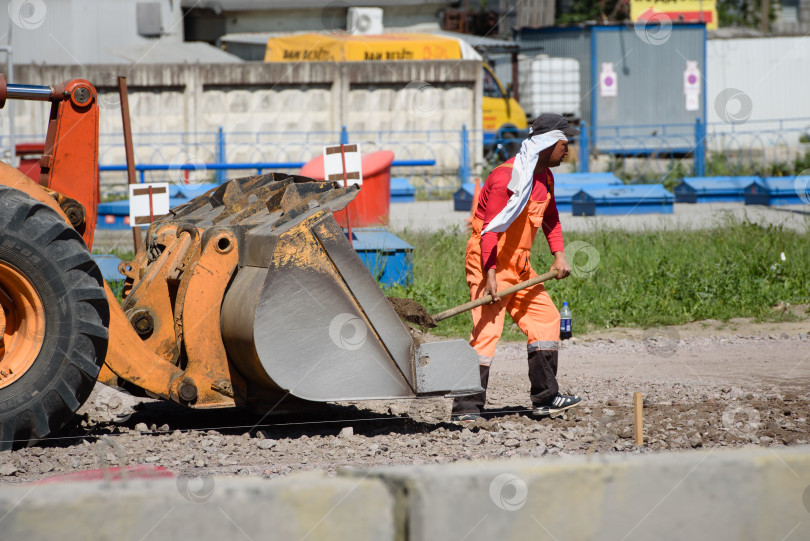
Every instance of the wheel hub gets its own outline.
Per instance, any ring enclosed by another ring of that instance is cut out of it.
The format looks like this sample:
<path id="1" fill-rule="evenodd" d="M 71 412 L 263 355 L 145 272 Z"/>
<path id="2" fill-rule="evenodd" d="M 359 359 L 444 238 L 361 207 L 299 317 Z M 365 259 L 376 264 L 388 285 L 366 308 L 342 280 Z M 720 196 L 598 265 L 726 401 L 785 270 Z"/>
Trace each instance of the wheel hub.
<path id="1" fill-rule="evenodd" d="M 21 377 L 31 368 L 43 345 L 45 333 L 45 313 L 44 306 L 36 290 L 28 279 L 19 271 L 8 263 L 0 261 L 0 331 L 0 389 L 8 386 Z"/>

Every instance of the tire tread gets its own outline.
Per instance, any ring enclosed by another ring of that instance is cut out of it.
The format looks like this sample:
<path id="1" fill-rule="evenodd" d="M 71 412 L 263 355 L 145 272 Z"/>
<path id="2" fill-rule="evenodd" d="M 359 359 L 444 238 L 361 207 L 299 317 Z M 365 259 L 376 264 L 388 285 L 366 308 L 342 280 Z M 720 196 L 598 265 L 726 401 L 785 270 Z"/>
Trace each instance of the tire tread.
<path id="1" fill-rule="evenodd" d="M 106 355 L 108 338 L 109 310 L 102 275 L 80 235 L 52 208 L 13 188 L 0 185 L 0 232 L 23 245 L 27 244 L 44 256 L 49 270 L 45 279 L 48 284 L 57 284 L 48 291 L 59 292 L 58 304 L 69 308 L 72 333 L 49 354 L 35 361 L 48 363 L 51 381 L 39 376 L 28 383 L 21 379 L 8 388 L 24 383 L 23 390 L 27 393 L 25 385 L 30 385 L 30 396 L 23 404 L 13 406 L 10 411 L 0 411 L 0 450 L 22 446 L 47 437 L 62 427 L 89 396 L 95 383 Z M 43 296 L 48 311 L 49 302 L 58 302 L 52 297 Z"/>

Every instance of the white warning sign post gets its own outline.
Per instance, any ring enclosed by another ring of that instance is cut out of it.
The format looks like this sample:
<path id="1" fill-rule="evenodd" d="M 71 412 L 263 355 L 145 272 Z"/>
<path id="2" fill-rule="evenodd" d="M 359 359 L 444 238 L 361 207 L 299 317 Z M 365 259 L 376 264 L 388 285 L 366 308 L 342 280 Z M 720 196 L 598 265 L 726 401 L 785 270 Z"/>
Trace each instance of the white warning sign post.
<path id="1" fill-rule="evenodd" d="M 324 153 L 324 180 L 342 182 L 346 186 L 355 184 L 362 185 L 362 165 L 361 154 L 359 145 L 354 144 L 350 145 L 344 144 L 333 146 L 325 146 L 323 151 Z M 353 236 L 351 230 L 351 222 L 349 216 L 351 202 L 346 205 L 346 225 L 349 242 L 353 247 Z"/>
<path id="2" fill-rule="evenodd" d="M 610 62 L 602 63 L 602 70 L 600 76 L 600 95 L 604 97 L 617 97 L 617 75 L 614 69 L 614 64 Z"/>
<path id="3" fill-rule="evenodd" d="M 686 60 L 686 68 L 684 72 L 684 83 L 685 107 L 687 111 L 699 111 L 701 87 L 701 74 L 696 61 L 690 61 Z"/>
<path id="4" fill-rule="evenodd" d="M 345 180 L 347 185 L 359 184 L 362 185 L 362 166 L 361 155 L 359 145 L 353 144 L 349 145 L 344 145 L 328 146 L 324 147 L 324 168 L 325 180 L 342 182 Z"/>
<path id="5" fill-rule="evenodd" d="M 169 183 L 144 183 L 129 185 L 130 216 L 129 214 L 130 226 L 135 227 L 143 225 L 149 225 L 157 219 L 169 213 L 170 206 L 169 189 Z"/>

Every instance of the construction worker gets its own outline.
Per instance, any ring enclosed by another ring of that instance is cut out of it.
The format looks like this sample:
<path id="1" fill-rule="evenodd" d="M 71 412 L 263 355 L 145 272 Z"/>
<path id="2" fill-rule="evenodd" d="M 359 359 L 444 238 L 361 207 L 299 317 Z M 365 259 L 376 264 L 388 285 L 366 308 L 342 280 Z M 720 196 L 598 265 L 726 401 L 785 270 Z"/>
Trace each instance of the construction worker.
<path id="1" fill-rule="evenodd" d="M 549 270 L 557 269 L 557 279 L 568 277 L 571 269 L 565 257 L 561 227 L 554 197 L 554 181 L 549 167 L 559 166 L 568 151 L 568 137 L 580 134 L 562 116 L 555 114 L 542 114 L 533 122 L 517 156 L 496 167 L 487 178 L 481 190 L 472 223 L 472 233 L 467 245 L 465 265 L 471 300 L 491 294 L 494 302 L 472 310 L 473 323 L 470 344 L 478 353 L 483 392 L 471 396 L 459 397 L 454 400 L 452 415 L 453 421 L 472 421 L 478 418 L 485 403 L 490 368 L 507 311 L 528 338 L 528 359 L 532 413 L 539 416 L 550 416 L 581 403 L 581 397 L 561 394 L 556 380 L 560 323 L 559 313 L 542 283 L 504 298 L 497 297 L 497 291 L 537 276 L 530 264 L 530 251 L 537 232 L 542 228 L 555 259 Z"/>

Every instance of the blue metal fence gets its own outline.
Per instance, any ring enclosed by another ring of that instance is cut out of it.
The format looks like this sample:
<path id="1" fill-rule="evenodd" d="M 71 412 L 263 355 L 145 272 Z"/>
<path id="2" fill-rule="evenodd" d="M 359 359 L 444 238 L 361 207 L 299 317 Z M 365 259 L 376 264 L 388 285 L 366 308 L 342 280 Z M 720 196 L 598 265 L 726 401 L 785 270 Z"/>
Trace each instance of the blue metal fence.
<path id="1" fill-rule="evenodd" d="M 227 132 L 222 129 L 212 132 L 182 133 L 134 133 L 137 169 L 142 181 L 165 180 L 167 170 L 174 181 L 189 179 L 197 182 L 224 181 L 226 169 L 233 175 L 267 171 L 296 169 L 322 153 L 322 146 L 339 142 L 360 144 L 364 153 L 387 148 L 395 153 L 394 176 L 407 177 L 418 187 L 427 191 L 453 189 L 517 152 L 527 132 L 500 132 L 491 144 L 485 145 L 483 132 L 464 127 L 460 130 L 350 131 L 344 127 L 338 132 Z M 810 118 L 750 121 L 741 123 L 704 123 L 698 118 L 694 124 L 603 126 L 578 125 L 582 133 L 573 141 L 575 170 L 582 172 L 612 170 L 633 181 L 655 181 L 675 173 L 681 176 L 703 176 L 717 174 L 744 174 L 780 163 L 790 163 L 810 153 Z M 125 170 L 123 136 L 115 133 L 100 135 L 100 170 L 108 174 Z M 45 140 L 41 135 L 18 136 L 17 141 Z M 0 148 L 5 137 L 0 136 Z"/>

